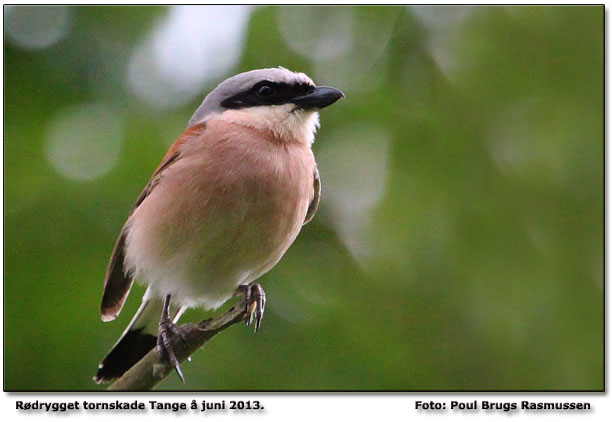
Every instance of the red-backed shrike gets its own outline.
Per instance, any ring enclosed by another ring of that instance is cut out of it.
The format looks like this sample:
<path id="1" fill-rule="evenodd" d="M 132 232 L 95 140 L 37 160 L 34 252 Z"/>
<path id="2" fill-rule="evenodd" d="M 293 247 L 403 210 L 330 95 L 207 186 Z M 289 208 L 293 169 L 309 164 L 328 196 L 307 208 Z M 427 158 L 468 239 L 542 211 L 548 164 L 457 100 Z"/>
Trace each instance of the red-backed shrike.
<path id="1" fill-rule="evenodd" d="M 248 325 L 255 316 L 255 330 L 259 328 L 265 305 L 265 296 L 260 286 L 251 283 L 276 264 L 296 238 L 302 226 L 312 219 L 319 202 L 320 182 L 316 164 L 311 148 L 319 121 L 317 110 L 332 104 L 344 96 L 338 89 L 327 87 L 317 87 L 308 76 L 281 68 L 270 68 L 241 73 L 224 81 L 208 95 L 190 120 L 187 128 L 169 150 L 134 205 L 116 243 L 105 278 L 101 314 L 104 321 L 114 320 L 121 310 L 135 278 L 148 286 L 142 304 L 123 335 L 102 362 L 94 378 L 96 382 L 109 381 L 120 376 L 157 345 L 160 355 L 182 376 L 178 362 L 170 346 L 169 338 L 176 330 L 174 324 L 187 307 L 216 309 L 242 288 L 247 292 Z"/>

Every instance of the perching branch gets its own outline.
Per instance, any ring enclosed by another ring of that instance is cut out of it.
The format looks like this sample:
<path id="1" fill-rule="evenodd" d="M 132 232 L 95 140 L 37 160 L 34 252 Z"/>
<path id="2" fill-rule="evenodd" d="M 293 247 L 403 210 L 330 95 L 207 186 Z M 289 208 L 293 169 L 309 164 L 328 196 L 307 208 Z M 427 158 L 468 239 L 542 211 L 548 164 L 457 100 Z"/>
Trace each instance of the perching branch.
<path id="1" fill-rule="evenodd" d="M 205 320 L 197 324 L 183 324 L 179 326 L 184 336 L 184 341 L 177 337 L 173 339 L 173 348 L 179 362 L 183 362 L 194 353 L 216 334 L 236 323 L 244 322 L 246 314 L 246 300 L 242 299 L 223 315 Z M 156 348 L 154 348 L 131 368 L 107 388 L 107 390 L 136 391 L 151 390 L 160 382 L 174 371 L 163 362 Z"/>

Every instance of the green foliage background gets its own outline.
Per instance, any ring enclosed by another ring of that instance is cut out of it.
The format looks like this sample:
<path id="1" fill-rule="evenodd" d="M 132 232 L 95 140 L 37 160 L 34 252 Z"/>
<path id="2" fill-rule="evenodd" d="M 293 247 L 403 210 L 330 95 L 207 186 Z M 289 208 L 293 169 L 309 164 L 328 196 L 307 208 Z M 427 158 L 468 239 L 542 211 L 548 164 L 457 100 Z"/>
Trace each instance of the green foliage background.
<path id="1" fill-rule="evenodd" d="M 321 114 L 322 124 L 314 148 L 320 163 L 325 196 L 326 180 L 333 186 L 334 166 L 369 169 L 368 152 L 351 154 L 349 164 L 331 160 L 325 153 L 343 142 L 344 129 L 376 127 L 385 133 L 384 180 L 366 226 L 366 257 L 353 253 L 339 235 L 329 203 L 304 231 L 277 267 L 261 279 L 270 300 L 262 331 L 256 335 L 243 326 L 234 326 L 213 340 L 183 367 L 188 383 L 184 386 L 173 375 L 159 389 L 248 390 L 598 390 L 603 388 L 604 108 L 604 7 L 475 7 L 457 25 L 447 28 L 441 17 L 458 11 L 443 7 L 428 10 L 442 25 L 424 25 L 419 9 L 408 7 L 353 7 L 355 42 L 365 44 L 338 69 L 328 69 L 320 83 L 344 89 L 347 98 Z M 69 36 L 46 49 L 32 51 L 4 42 L 4 387 L 9 390 L 102 390 L 91 379 L 98 363 L 123 330 L 139 303 L 143 288 L 136 285 L 121 316 L 114 323 L 101 323 L 98 312 L 104 272 L 116 237 L 133 202 L 167 148 L 184 127 L 203 96 L 172 111 L 160 111 L 138 100 L 125 85 L 125 69 L 133 48 L 169 10 L 162 7 L 75 7 Z M 120 159 L 111 171 L 92 181 L 76 181 L 58 174 L 45 157 L 45 140 L 52 117 L 70 106 L 102 100 L 119 110 L 125 127 Z M 259 67 L 283 66 L 313 75 L 315 62 L 289 49 L 278 23 L 279 7 L 258 7 L 251 13 L 240 63 L 225 76 Z M 345 72 L 354 74 L 367 50 L 368 34 L 378 34 L 378 25 L 392 30 L 373 71 L 351 86 L 341 86 Z M 450 42 L 453 67 L 449 73 L 431 51 L 440 35 Z M 329 10 L 305 8 L 303 19 L 312 19 L 312 30 L 298 35 L 313 38 Z M 185 320 L 202 320 L 206 313 L 192 310 Z M 198 89 L 209 92 L 222 78 Z M 377 136 L 368 141 L 376 148 Z"/>

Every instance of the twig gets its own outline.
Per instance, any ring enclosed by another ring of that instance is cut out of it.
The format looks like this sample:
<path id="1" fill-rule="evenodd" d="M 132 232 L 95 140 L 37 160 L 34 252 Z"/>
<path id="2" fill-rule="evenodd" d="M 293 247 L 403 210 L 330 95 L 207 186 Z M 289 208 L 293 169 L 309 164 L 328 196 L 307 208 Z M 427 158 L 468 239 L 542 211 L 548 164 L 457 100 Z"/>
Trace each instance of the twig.
<path id="1" fill-rule="evenodd" d="M 203 321 L 198 324 L 184 324 L 179 327 L 185 337 L 184 341 L 178 337 L 173 339 L 173 348 L 179 362 L 182 362 L 194 353 L 216 334 L 236 323 L 244 321 L 246 312 L 244 298 L 223 315 Z M 161 359 L 158 350 L 154 348 L 131 368 L 107 388 L 107 390 L 122 391 L 143 391 L 152 389 L 174 370 L 167 366 Z"/>

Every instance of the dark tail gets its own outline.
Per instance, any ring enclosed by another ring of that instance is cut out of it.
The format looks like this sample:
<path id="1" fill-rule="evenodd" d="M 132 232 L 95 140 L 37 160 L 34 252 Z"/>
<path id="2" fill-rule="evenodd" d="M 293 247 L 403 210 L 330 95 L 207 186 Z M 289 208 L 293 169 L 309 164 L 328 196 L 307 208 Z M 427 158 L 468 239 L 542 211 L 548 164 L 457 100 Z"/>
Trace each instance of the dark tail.
<path id="1" fill-rule="evenodd" d="M 143 333 L 141 329 L 129 330 L 120 340 L 103 360 L 99 365 L 99 369 L 93 379 L 97 383 L 109 382 L 121 376 L 150 351 L 156 345 L 157 337 L 150 334 Z"/>
<path id="2" fill-rule="evenodd" d="M 121 337 L 111 350 L 99 365 L 99 369 L 93 378 L 96 383 L 109 382 L 121 376 L 148 353 L 150 350 L 156 346 L 157 340 L 158 323 L 163 305 L 163 301 L 158 298 L 149 297 L 149 291 L 144 296 L 142 304 Z M 175 323 L 183 313 L 183 309 L 179 309 L 172 318 Z"/>

